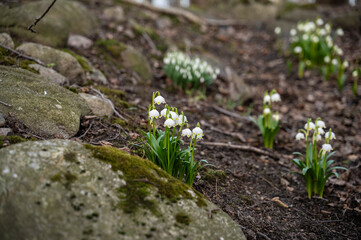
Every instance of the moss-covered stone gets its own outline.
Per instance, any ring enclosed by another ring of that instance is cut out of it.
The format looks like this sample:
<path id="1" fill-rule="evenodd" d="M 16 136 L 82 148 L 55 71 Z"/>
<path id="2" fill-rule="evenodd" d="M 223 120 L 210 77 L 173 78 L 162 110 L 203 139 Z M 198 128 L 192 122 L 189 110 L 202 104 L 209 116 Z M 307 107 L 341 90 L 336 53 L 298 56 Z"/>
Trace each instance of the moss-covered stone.
<path id="1" fill-rule="evenodd" d="M 104 94 L 110 99 L 113 101 L 115 101 L 119 99 L 124 99 L 125 97 L 125 92 L 121 90 L 107 87 L 103 86 L 95 86 L 95 88 L 102 92 Z"/>
<path id="2" fill-rule="evenodd" d="M 96 19 L 81 2 L 64 0 L 60 3 L 56 2 L 52 8 L 48 13 L 33 29 L 38 32 L 35 34 L 26 29 L 32 23 L 36 17 L 40 16 L 49 5 L 49 1 L 33 1 L 22 4 L 20 6 L 11 8 L 3 4 L 0 9 L 0 31 L 4 30 L 9 31 L 15 36 L 23 40 L 31 41 L 57 47 L 66 45 L 69 33 L 92 36 L 96 34 L 98 30 L 98 25 Z"/>
<path id="3" fill-rule="evenodd" d="M 16 135 L 11 135 L 13 136 L 0 136 L 0 148 L 6 147 L 6 146 L 19 143 L 30 141 L 35 141 L 36 139 L 32 137 L 32 138 L 27 139 Z"/>
<path id="4" fill-rule="evenodd" d="M 189 215 L 183 212 L 180 212 L 176 214 L 175 217 L 175 218 L 177 222 L 182 224 L 189 225 L 191 221 Z"/>
<path id="5" fill-rule="evenodd" d="M 25 69 L 29 71 L 34 73 L 39 74 L 39 71 L 37 71 L 29 66 L 29 65 L 34 63 L 34 62 L 29 60 L 23 59 L 19 59 L 12 56 L 10 54 L 7 50 L 0 48 L 0 65 L 11 66 L 17 66 L 23 69 Z"/>
<path id="6" fill-rule="evenodd" d="M 93 69 L 91 65 L 88 60 L 84 57 L 79 55 L 72 51 L 68 49 L 64 49 L 63 51 L 68 53 L 72 55 L 78 62 L 81 66 L 84 71 L 87 72 L 92 72 Z"/>

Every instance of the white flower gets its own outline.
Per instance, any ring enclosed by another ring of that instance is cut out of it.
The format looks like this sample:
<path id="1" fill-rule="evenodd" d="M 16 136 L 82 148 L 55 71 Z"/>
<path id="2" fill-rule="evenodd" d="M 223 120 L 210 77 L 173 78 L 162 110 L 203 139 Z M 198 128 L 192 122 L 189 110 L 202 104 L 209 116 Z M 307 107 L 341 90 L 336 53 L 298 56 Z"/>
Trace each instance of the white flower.
<path id="1" fill-rule="evenodd" d="M 156 120 L 159 116 L 159 112 L 155 109 L 154 109 L 150 111 L 149 114 L 149 118 L 151 119 L 156 118 Z"/>
<path id="2" fill-rule="evenodd" d="M 321 36 L 325 36 L 327 33 L 325 29 L 321 29 L 319 32 L 319 33 Z"/>
<path id="3" fill-rule="evenodd" d="M 324 24 L 324 21 L 320 18 L 319 17 L 316 21 L 317 25 L 321 26 L 322 25 Z"/>
<path id="4" fill-rule="evenodd" d="M 334 133 L 332 131 L 331 133 L 331 137 L 329 137 L 330 133 L 328 132 L 326 132 L 325 137 L 327 139 L 331 139 L 329 140 L 336 139 L 336 137 Z"/>
<path id="5" fill-rule="evenodd" d="M 323 144 L 322 147 L 323 154 L 327 152 L 331 152 L 329 151 L 333 150 L 332 146 L 329 144 Z"/>
<path id="6" fill-rule="evenodd" d="M 191 137 L 192 135 L 192 131 L 191 130 L 187 128 L 187 129 L 182 130 L 182 136 L 184 136 Z"/>
<path id="7" fill-rule="evenodd" d="M 336 59 L 332 59 L 332 64 L 334 65 L 338 65 L 338 60 Z"/>
<path id="8" fill-rule="evenodd" d="M 315 35 L 313 35 L 311 39 L 313 41 L 311 42 L 318 43 L 319 42 L 319 38 Z"/>
<path id="9" fill-rule="evenodd" d="M 278 114 L 273 114 L 272 117 L 276 122 L 278 122 L 280 118 L 279 114 L 277 113 Z"/>
<path id="10" fill-rule="evenodd" d="M 266 115 L 267 115 L 271 113 L 271 112 L 269 108 L 265 108 L 263 112 L 265 116 Z"/>
<path id="11" fill-rule="evenodd" d="M 305 40 L 308 40 L 309 39 L 309 35 L 305 34 L 304 33 L 302 37 L 304 41 Z"/>
<path id="12" fill-rule="evenodd" d="M 330 57 L 329 56 L 325 56 L 324 58 L 324 62 L 327 63 L 331 62 L 330 61 Z"/>
<path id="13" fill-rule="evenodd" d="M 348 61 L 344 61 L 342 65 L 344 68 L 347 68 L 349 65 Z"/>
<path id="14" fill-rule="evenodd" d="M 334 51 L 335 51 L 337 55 L 343 55 L 343 50 L 336 45 L 334 47 Z"/>
<path id="15" fill-rule="evenodd" d="M 292 29 L 291 28 L 290 33 L 291 36 L 295 36 L 297 34 L 297 30 L 296 29 Z"/>
<path id="16" fill-rule="evenodd" d="M 164 124 L 166 127 L 170 128 L 175 126 L 175 122 L 171 119 L 167 119 Z"/>
<path id="17" fill-rule="evenodd" d="M 304 127 L 306 130 L 310 130 L 315 129 L 315 124 L 311 122 L 307 123 L 306 123 Z"/>
<path id="18" fill-rule="evenodd" d="M 154 102 L 158 104 L 159 106 L 161 103 L 165 103 L 165 99 L 161 96 L 160 95 L 158 96 L 154 99 Z"/>
<path id="19" fill-rule="evenodd" d="M 316 137 L 316 141 L 318 141 L 322 139 L 322 137 L 319 133 Z"/>
<path id="20" fill-rule="evenodd" d="M 320 120 L 318 120 L 316 124 L 318 128 L 325 128 L 325 124 L 324 121 Z"/>
<path id="21" fill-rule="evenodd" d="M 187 117 L 181 114 L 181 115 L 178 116 L 177 124 L 180 125 L 181 125 L 187 122 Z M 184 120 L 183 122 L 183 118 L 184 116 Z"/>
<path id="22" fill-rule="evenodd" d="M 270 103 L 271 99 L 270 95 L 266 94 L 268 95 L 265 95 L 263 101 L 265 104 Z"/>
<path id="23" fill-rule="evenodd" d="M 167 110 L 165 107 L 160 113 L 160 118 L 164 116 L 166 116 Z"/>
<path id="24" fill-rule="evenodd" d="M 339 28 L 336 30 L 336 34 L 339 36 L 343 36 L 344 35 L 344 31 L 340 28 Z"/>
<path id="25" fill-rule="evenodd" d="M 274 102 L 280 102 L 281 100 L 280 94 L 276 93 L 274 93 L 271 97 L 271 101 Z"/>
<path id="26" fill-rule="evenodd" d="M 280 27 L 276 27 L 274 30 L 275 34 L 279 35 L 281 32 L 281 28 Z"/>
<path id="27" fill-rule="evenodd" d="M 178 116 L 174 111 L 170 111 L 169 113 L 171 116 L 171 120 L 172 118 L 175 122 L 176 121 L 178 120 Z"/>
<path id="28" fill-rule="evenodd" d="M 352 72 L 352 76 L 355 78 L 359 77 L 358 76 L 358 72 L 359 71 L 355 70 Z"/>
<path id="29" fill-rule="evenodd" d="M 197 139 L 202 139 L 203 135 L 203 130 L 201 128 L 197 127 L 195 128 L 194 128 L 192 132 L 193 132 L 193 136 L 196 136 Z"/>
<path id="30" fill-rule="evenodd" d="M 296 46 L 294 49 L 294 52 L 298 54 L 302 52 L 302 48 L 300 46 Z"/>
<path id="31" fill-rule="evenodd" d="M 326 25 L 325 23 L 325 28 L 327 32 L 330 32 L 331 30 L 331 26 L 328 22 Z"/>
<path id="32" fill-rule="evenodd" d="M 300 140 L 305 138 L 304 134 L 302 133 L 297 133 L 296 136 L 296 140 Z"/>
<path id="33" fill-rule="evenodd" d="M 319 127 L 318 130 L 318 134 L 321 135 L 325 133 L 326 132 L 322 129 L 324 128 Z"/>

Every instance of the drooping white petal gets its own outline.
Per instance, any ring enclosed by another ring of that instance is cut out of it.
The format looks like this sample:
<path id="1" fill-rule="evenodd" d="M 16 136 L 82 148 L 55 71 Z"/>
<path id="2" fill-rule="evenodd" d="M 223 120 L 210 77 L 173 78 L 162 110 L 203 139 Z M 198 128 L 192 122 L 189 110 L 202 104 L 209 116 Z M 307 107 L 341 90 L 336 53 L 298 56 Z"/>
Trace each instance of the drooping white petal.
<path id="1" fill-rule="evenodd" d="M 325 138 L 328 139 L 333 140 L 331 139 L 336 139 L 336 137 L 334 133 L 332 132 L 331 131 L 331 137 L 329 132 L 328 132 L 325 133 Z"/>
<path id="2" fill-rule="evenodd" d="M 155 109 L 154 109 L 150 111 L 149 114 L 149 118 L 151 119 L 156 118 L 156 120 L 159 116 L 159 112 Z"/>
<path id="3" fill-rule="evenodd" d="M 304 127 L 306 130 L 311 130 L 315 129 L 315 124 L 311 122 L 307 123 L 309 124 L 306 123 Z"/>
<path id="4" fill-rule="evenodd" d="M 266 94 L 268 95 L 265 95 L 263 100 L 264 104 L 266 104 L 270 103 L 271 99 L 270 95 Z"/>
<path id="5" fill-rule="evenodd" d="M 271 112 L 269 108 L 265 108 L 263 112 L 265 116 L 266 115 L 267 115 L 271 113 Z"/>
<path id="6" fill-rule="evenodd" d="M 322 151 L 325 152 L 329 152 L 333 150 L 332 146 L 329 144 L 323 144 L 322 147 Z"/>
<path id="7" fill-rule="evenodd" d="M 175 126 L 175 122 L 171 119 L 167 119 L 164 124 L 166 127 L 170 128 Z"/>
<path id="8" fill-rule="evenodd" d="M 318 128 L 326 128 L 324 121 L 320 120 L 318 120 L 317 123 L 316 122 Z"/>
<path id="9" fill-rule="evenodd" d="M 191 130 L 187 128 L 187 129 L 182 130 L 182 136 L 184 136 L 191 137 L 192 135 L 192 131 Z"/>
<path id="10" fill-rule="evenodd" d="M 165 101 L 164 97 L 163 97 L 159 95 L 159 97 L 158 95 L 155 99 L 154 97 L 154 102 L 159 105 L 163 103 L 165 103 Z"/>
<path id="11" fill-rule="evenodd" d="M 271 100 L 273 102 L 280 102 L 281 100 L 280 94 L 276 93 L 274 93 L 273 95 L 272 93 Z"/>
<path id="12" fill-rule="evenodd" d="M 297 133 L 296 136 L 296 140 L 300 140 L 305 138 L 304 134 L 300 132 L 301 133 Z"/>

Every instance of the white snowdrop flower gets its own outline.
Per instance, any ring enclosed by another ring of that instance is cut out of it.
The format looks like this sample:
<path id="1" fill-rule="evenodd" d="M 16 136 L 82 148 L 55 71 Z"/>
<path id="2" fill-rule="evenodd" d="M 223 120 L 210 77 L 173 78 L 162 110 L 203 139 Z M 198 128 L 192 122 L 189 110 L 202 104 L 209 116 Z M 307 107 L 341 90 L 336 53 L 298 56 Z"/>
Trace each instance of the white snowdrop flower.
<path id="1" fill-rule="evenodd" d="M 315 30 L 316 26 L 314 22 L 309 22 L 308 25 L 309 31 L 311 31 Z"/>
<path id="2" fill-rule="evenodd" d="M 10 173 L 10 169 L 7 167 L 5 167 L 2 172 L 2 174 L 6 174 Z"/>
<path id="3" fill-rule="evenodd" d="M 326 63 L 330 63 L 330 57 L 329 56 L 325 56 L 324 59 L 325 64 Z"/>
<path id="4" fill-rule="evenodd" d="M 325 128 L 326 127 L 324 121 L 320 120 L 318 120 L 316 124 L 318 128 Z"/>
<path id="5" fill-rule="evenodd" d="M 333 140 L 331 139 L 336 139 L 336 137 L 334 133 L 332 132 L 331 131 L 331 137 L 329 132 L 328 132 L 325 133 L 325 138 L 328 139 Z"/>
<path id="6" fill-rule="evenodd" d="M 218 67 L 215 71 L 216 75 L 219 75 L 220 73 L 220 69 Z"/>
<path id="7" fill-rule="evenodd" d="M 302 48 L 300 46 L 296 46 L 294 49 L 294 52 L 298 54 L 302 52 Z"/>
<path id="8" fill-rule="evenodd" d="M 151 119 L 156 118 L 156 120 L 159 116 L 159 112 L 155 109 L 154 109 L 150 111 L 149 114 L 149 118 Z"/>
<path id="9" fill-rule="evenodd" d="M 324 129 L 320 127 L 318 129 L 318 134 L 321 135 L 325 133 Z"/>
<path id="10" fill-rule="evenodd" d="M 180 67 L 178 65 L 175 67 L 176 71 L 179 71 L 180 69 Z"/>
<path id="11" fill-rule="evenodd" d="M 319 42 L 319 38 L 315 35 L 313 35 L 311 39 L 313 41 L 311 42 L 318 43 Z"/>
<path id="12" fill-rule="evenodd" d="M 273 114 L 272 117 L 276 122 L 278 122 L 280 118 L 279 114 L 277 113 L 275 114 Z"/>
<path id="13" fill-rule="evenodd" d="M 271 99 L 270 95 L 266 94 L 268 95 L 265 95 L 263 100 L 264 104 L 270 103 Z"/>
<path id="14" fill-rule="evenodd" d="M 290 32 L 291 37 L 292 36 L 296 36 L 297 32 L 297 30 L 295 29 L 291 29 Z"/>
<path id="15" fill-rule="evenodd" d="M 332 64 L 334 65 L 338 65 L 338 60 L 336 59 L 332 59 Z"/>
<path id="16" fill-rule="evenodd" d="M 281 28 L 280 27 L 276 27 L 274 30 L 275 34 L 279 35 L 281 32 Z"/>
<path id="17" fill-rule="evenodd" d="M 348 61 L 344 61 L 342 65 L 344 68 L 347 68 L 349 65 Z"/>
<path id="18" fill-rule="evenodd" d="M 167 110 L 165 107 L 160 113 L 160 118 L 166 116 Z"/>
<path id="19" fill-rule="evenodd" d="M 321 26 L 321 25 L 325 24 L 324 23 L 323 19 L 319 18 L 316 20 L 317 25 Z"/>
<path id="20" fill-rule="evenodd" d="M 179 115 L 177 121 L 175 122 L 179 125 L 181 125 L 187 122 L 187 119 L 185 115 L 184 117 L 184 122 L 183 119 L 183 115 Z"/>
<path id="21" fill-rule="evenodd" d="M 197 127 L 192 130 L 193 134 L 193 136 L 196 136 L 198 140 L 199 139 L 202 139 L 203 135 L 203 130 L 199 127 Z"/>
<path id="22" fill-rule="evenodd" d="M 339 36 L 343 36 L 344 35 L 344 31 L 340 28 L 339 28 L 336 30 L 336 34 Z"/>
<path id="23" fill-rule="evenodd" d="M 203 81 L 205 81 L 203 77 L 201 79 L 200 77 L 200 82 L 203 83 L 205 82 Z"/>
<path id="24" fill-rule="evenodd" d="M 325 36 L 327 33 L 325 29 L 321 29 L 319 32 L 319 33 L 321 36 Z"/>
<path id="25" fill-rule="evenodd" d="M 169 64 L 170 63 L 170 59 L 169 58 L 165 58 L 164 61 L 165 64 Z"/>
<path id="26" fill-rule="evenodd" d="M 333 150 L 332 146 L 329 144 L 323 144 L 322 146 L 322 150 L 324 153 L 329 152 Z"/>
<path id="27" fill-rule="evenodd" d="M 359 71 L 355 70 L 352 72 L 352 76 L 355 78 L 359 77 L 358 76 L 358 72 Z"/>
<path id="28" fill-rule="evenodd" d="M 192 135 L 192 131 L 191 130 L 187 128 L 187 129 L 182 130 L 182 136 L 184 136 L 191 137 Z"/>
<path id="29" fill-rule="evenodd" d="M 265 116 L 266 115 L 267 115 L 271 113 L 271 112 L 269 108 L 265 108 L 263 112 Z"/>
<path id="30" fill-rule="evenodd" d="M 326 25 L 325 23 L 325 29 L 327 32 L 331 32 L 331 26 L 328 22 Z"/>
<path id="31" fill-rule="evenodd" d="M 175 111 L 171 111 L 168 113 L 172 116 L 170 117 L 175 121 L 179 120 L 178 119 L 178 117 L 177 113 L 173 112 Z"/>
<path id="32" fill-rule="evenodd" d="M 334 51 L 335 51 L 337 55 L 343 55 L 343 50 L 336 45 L 334 47 Z"/>
<path id="33" fill-rule="evenodd" d="M 296 136 L 296 140 L 306 139 L 305 138 L 305 137 L 303 133 L 297 133 Z"/>
<path id="34" fill-rule="evenodd" d="M 273 95 L 272 93 L 271 100 L 273 102 L 280 102 L 281 100 L 280 94 L 276 93 L 274 93 Z"/>
<path id="35" fill-rule="evenodd" d="M 304 33 L 302 37 L 304 41 L 305 40 L 308 40 L 309 39 L 309 35 L 305 34 Z"/>
<path id="36" fill-rule="evenodd" d="M 173 121 L 173 120 L 169 118 L 170 119 L 167 119 L 164 123 L 165 126 L 169 128 L 176 126 L 175 125 L 175 121 Z"/>
<path id="37" fill-rule="evenodd" d="M 306 130 L 314 130 L 315 128 L 315 124 L 311 122 L 307 123 L 306 123 L 304 127 Z"/>
<path id="38" fill-rule="evenodd" d="M 294 36 L 290 38 L 290 42 L 296 42 L 300 39 L 296 36 Z"/>
<path id="39" fill-rule="evenodd" d="M 165 103 L 165 99 L 161 96 L 160 95 L 158 96 L 154 99 L 154 102 L 158 104 L 159 106 L 161 103 Z"/>
<path id="40" fill-rule="evenodd" d="M 319 133 L 316 137 L 316 141 L 318 141 L 322 139 L 322 137 Z"/>

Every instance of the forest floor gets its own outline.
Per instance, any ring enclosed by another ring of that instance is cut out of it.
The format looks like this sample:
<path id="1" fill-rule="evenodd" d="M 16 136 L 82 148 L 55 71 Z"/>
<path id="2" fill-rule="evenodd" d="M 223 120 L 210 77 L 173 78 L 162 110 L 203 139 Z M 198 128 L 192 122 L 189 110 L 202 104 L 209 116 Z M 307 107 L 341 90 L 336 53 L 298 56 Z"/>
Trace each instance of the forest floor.
<path id="1" fill-rule="evenodd" d="M 149 41 L 144 36 L 129 32 L 131 21 L 118 25 L 102 20 L 102 36 L 132 45 L 144 53 L 150 59 L 155 79 L 146 83 L 141 83 L 132 74 L 117 67 L 99 54 L 96 49 L 76 52 L 87 57 L 93 64 L 104 72 L 110 81 L 110 88 L 124 91 L 127 108 L 117 105 L 117 109 L 129 122 L 124 126 L 114 125 L 111 119 L 93 117 L 83 118 L 81 130 L 73 139 L 94 144 L 108 144 L 142 156 L 142 151 L 136 144 L 142 142 L 142 136 L 136 129 L 146 129 L 147 110 L 153 91 L 160 91 L 169 105 L 177 107 L 185 112 L 192 126 L 200 122 L 205 134 L 204 139 L 197 147 L 196 160 L 204 159 L 216 167 L 202 170 L 193 187 L 200 192 L 230 215 L 240 226 L 248 239 L 361 239 L 361 134 L 361 99 L 352 95 L 352 83 L 350 73 L 344 90 L 339 92 L 334 78 L 326 83 L 317 71 L 308 71 L 303 79 L 298 79 L 296 69 L 286 75 L 286 58 L 277 53 L 274 36 L 261 28 L 256 29 L 250 26 L 214 27 L 202 32 L 198 27 L 183 20 L 159 15 L 153 12 L 142 12 L 125 4 L 124 8 L 127 18 L 151 30 L 153 42 L 158 49 L 154 49 Z M 233 102 L 228 99 L 228 93 L 220 91 L 226 83 L 223 79 L 219 79 L 206 91 L 206 98 L 199 93 L 187 93 L 173 86 L 162 69 L 163 65 L 162 59 L 166 50 L 162 46 L 171 41 L 181 49 L 197 53 L 210 53 L 219 58 L 224 65 L 231 66 L 250 88 L 254 95 L 245 102 Z M 333 143 L 333 147 L 337 152 L 334 156 L 337 165 L 347 167 L 348 171 L 339 171 L 341 177 L 328 180 L 323 198 L 316 197 L 308 198 L 304 181 L 300 176 L 289 173 L 297 170 L 292 162 L 294 152 L 305 152 L 305 144 L 294 139 L 298 129 L 303 127 L 308 118 L 315 119 L 320 116 L 338 137 Z M 281 129 L 276 138 L 274 149 L 270 152 L 263 148 L 262 136 L 258 128 L 249 120 L 249 116 L 257 117 L 262 111 L 263 92 L 275 89 L 280 93 L 282 101 L 274 106 L 281 114 Z M 337 41 L 344 51 L 346 59 L 355 60 L 355 56 L 361 56 L 361 43 L 359 35 L 346 31 L 344 36 Z M 267 155 L 255 152 L 232 148 L 232 145 L 254 147 L 266 151 Z M 171 24 L 167 27 L 159 30 L 159 22 L 167 18 Z M 103 5 L 93 7 L 94 14 L 101 15 Z M 83 87 L 82 91 L 87 91 L 88 87 Z"/>

